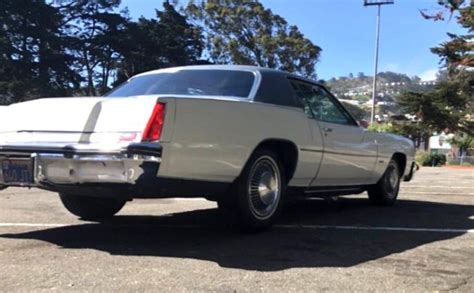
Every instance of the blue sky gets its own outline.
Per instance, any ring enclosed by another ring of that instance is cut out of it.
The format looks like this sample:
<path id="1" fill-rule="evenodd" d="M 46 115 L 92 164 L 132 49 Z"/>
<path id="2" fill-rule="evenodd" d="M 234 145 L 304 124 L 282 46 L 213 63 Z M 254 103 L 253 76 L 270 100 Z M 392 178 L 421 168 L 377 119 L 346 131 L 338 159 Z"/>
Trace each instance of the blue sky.
<path id="1" fill-rule="evenodd" d="M 373 62 L 375 38 L 376 7 L 364 7 L 361 0 L 261 0 L 264 6 L 283 17 L 291 24 L 297 25 L 307 38 L 322 48 L 321 58 L 317 66 L 317 73 L 319 78 L 326 79 L 361 72 L 369 75 L 373 75 Z M 446 32 L 464 33 L 453 17 L 452 21 L 436 22 L 423 19 L 419 13 L 419 9 L 438 9 L 437 0 L 395 0 L 395 4 L 383 6 L 381 16 L 381 32 L 379 58 L 379 71 L 392 71 L 420 76 L 425 80 L 433 79 L 439 66 L 439 58 L 431 53 L 429 49 L 448 39 Z M 154 8 L 161 8 L 162 0 L 122 0 L 122 6 L 127 6 L 133 19 L 142 15 L 148 18 L 155 16 Z M 187 0 L 181 0 L 179 4 L 186 4 Z"/>

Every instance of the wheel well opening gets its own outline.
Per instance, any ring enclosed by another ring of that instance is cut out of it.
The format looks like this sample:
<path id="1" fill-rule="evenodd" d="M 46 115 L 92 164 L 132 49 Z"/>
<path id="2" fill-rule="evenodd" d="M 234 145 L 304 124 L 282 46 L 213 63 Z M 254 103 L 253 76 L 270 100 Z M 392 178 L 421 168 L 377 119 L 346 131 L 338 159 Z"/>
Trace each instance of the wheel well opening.
<path id="1" fill-rule="evenodd" d="M 259 144 L 255 150 L 262 149 L 268 149 L 274 151 L 278 156 L 282 162 L 285 173 L 287 183 L 292 179 L 295 171 L 298 159 L 298 150 L 295 144 L 292 142 L 284 140 L 266 140 Z"/>
<path id="2" fill-rule="evenodd" d="M 404 173 L 406 166 L 406 155 L 401 153 L 395 153 L 392 157 L 398 164 L 400 168 L 399 172 L 401 173 L 399 175 L 402 177 Z"/>

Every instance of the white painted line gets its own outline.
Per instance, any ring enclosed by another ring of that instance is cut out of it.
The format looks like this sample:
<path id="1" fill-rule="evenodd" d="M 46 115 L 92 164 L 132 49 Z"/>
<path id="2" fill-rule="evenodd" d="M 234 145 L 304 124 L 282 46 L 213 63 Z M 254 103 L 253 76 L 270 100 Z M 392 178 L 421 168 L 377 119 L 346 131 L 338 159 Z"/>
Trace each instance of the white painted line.
<path id="1" fill-rule="evenodd" d="M 439 188 L 448 190 L 451 189 L 467 189 L 472 188 L 472 185 L 464 186 L 444 186 L 426 185 L 418 185 L 402 184 L 401 187 L 402 189 L 409 188 Z"/>
<path id="2" fill-rule="evenodd" d="M 372 226 L 355 226 L 333 225 L 311 225 L 305 224 L 299 225 L 295 224 L 289 225 L 282 224 L 280 225 L 275 225 L 274 228 L 291 229 L 297 228 L 310 229 L 324 229 L 347 230 L 363 230 L 386 231 L 420 232 L 450 233 L 467 233 L 474 234 L 474 229 L 455 229 L 433 228 L 390 227 Z M 213 226 L 203 225 L 179 225 L 165 224 L 161 225 L 145 224 L 106 224 L 103 226 L 118 227 L 150 227 L 173 228 L 208 228 Z M 23 227 L 40 228 L 65 227 L 78 225 L 75 223 L 66 224 L 52 223 L 0 223 L 0 227 Z"/>
<path id="3" fill-rule="evenodd" d="M 53 224 L 43 223 L 0 223 L 0 227 L 62 227 L 70 225 L 74 225 L 72 224 L 57 224 L 51 223 Z"/>
<path id="4" fill-rule="evenodd" d="M 167 199 L 177 201 L 208 201 L 207 199 L 203 198 L 161 198 L 163 199 Z"/>
<path id="5" fill-rule="evenodd" d="M 417 194 L 436 195 L 459 195 L 474 196 L 474 193 L 468 193 L 452 191 L 450 193 L 449 191 L 443 192 L 433 192 L 425 191 L 427 192 L 419 191 L 413 191 L 403 190 L 402 188 L 401 192 L 405 194 Z"/>
<path id="6" fill-rule="evenodd" d="M 293 228 L 316 229 L 328 229 L 351 230 L 368 230 L 389 231 L 393 231 L 416 232 L 429 232 L 450 233 L 474 233 L 474 229 L 454 229 L 432 228 L 420 228 L 398 227 L 389 227 L 367 226 L 350 226 L 328 225 L 306 225 L 277 225 L 274 227 L 281 228 Z"/>

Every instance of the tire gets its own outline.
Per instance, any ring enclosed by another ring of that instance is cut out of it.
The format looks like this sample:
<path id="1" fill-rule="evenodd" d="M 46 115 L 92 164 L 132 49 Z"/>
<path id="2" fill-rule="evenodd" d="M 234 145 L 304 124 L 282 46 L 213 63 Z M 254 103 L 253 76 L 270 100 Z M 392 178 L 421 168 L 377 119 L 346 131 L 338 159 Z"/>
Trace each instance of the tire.
<path id="1" fill-rule="evenodd" d="M 113 216 L 121 210 L 126 203 L 126 200 L 122 199 L 111 198 L 91 197 L 73 194 L 60 193 L 59 195 L 62 203 L 67 210 L 71 213 L 85 220 L 91 220 L 95 221 L 109 218 Z"/>
<path id="2" fill-rule="evenodd" d="M 240 228 L 245 231 L 250 232 L 258 231 L 271 226 L 280 213 L 283 205 L 286 185 L 284 170 L 278 156 L 270 150 L 263 149 L 255 151 L 248 161 L 241 174 L 235 183 L 231 196 L 218 202 L 218 208 L 226 214 L 233 213 Z"/>
<path id="3" fill-rule="evenodd" d="M 401 181 L 400 170 L 398 164 L 393 158 L 389 163 L 386 170 L 384 174 L 377 184 L 373 186 L 368 189 L 368 195 L 371 202 L 376 205 L 386 206 L 390 206 L 395 204 L 399 192 L 400 182 Z"/>

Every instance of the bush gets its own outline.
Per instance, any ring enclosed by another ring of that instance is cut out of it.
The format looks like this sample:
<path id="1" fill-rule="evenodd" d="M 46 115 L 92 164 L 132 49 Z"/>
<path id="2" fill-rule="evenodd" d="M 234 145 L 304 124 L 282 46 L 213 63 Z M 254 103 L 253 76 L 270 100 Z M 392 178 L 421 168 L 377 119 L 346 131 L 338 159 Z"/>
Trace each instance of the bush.
<path id="1" fill-rule="evenodd" d="M 446 164 L 446 156 L 443 154 L 437 154 L 419 150 L 416 154 L 416 161 L 419 165 L 424 166 L 437 166 L 435 167 L 441 166 Z"/>

